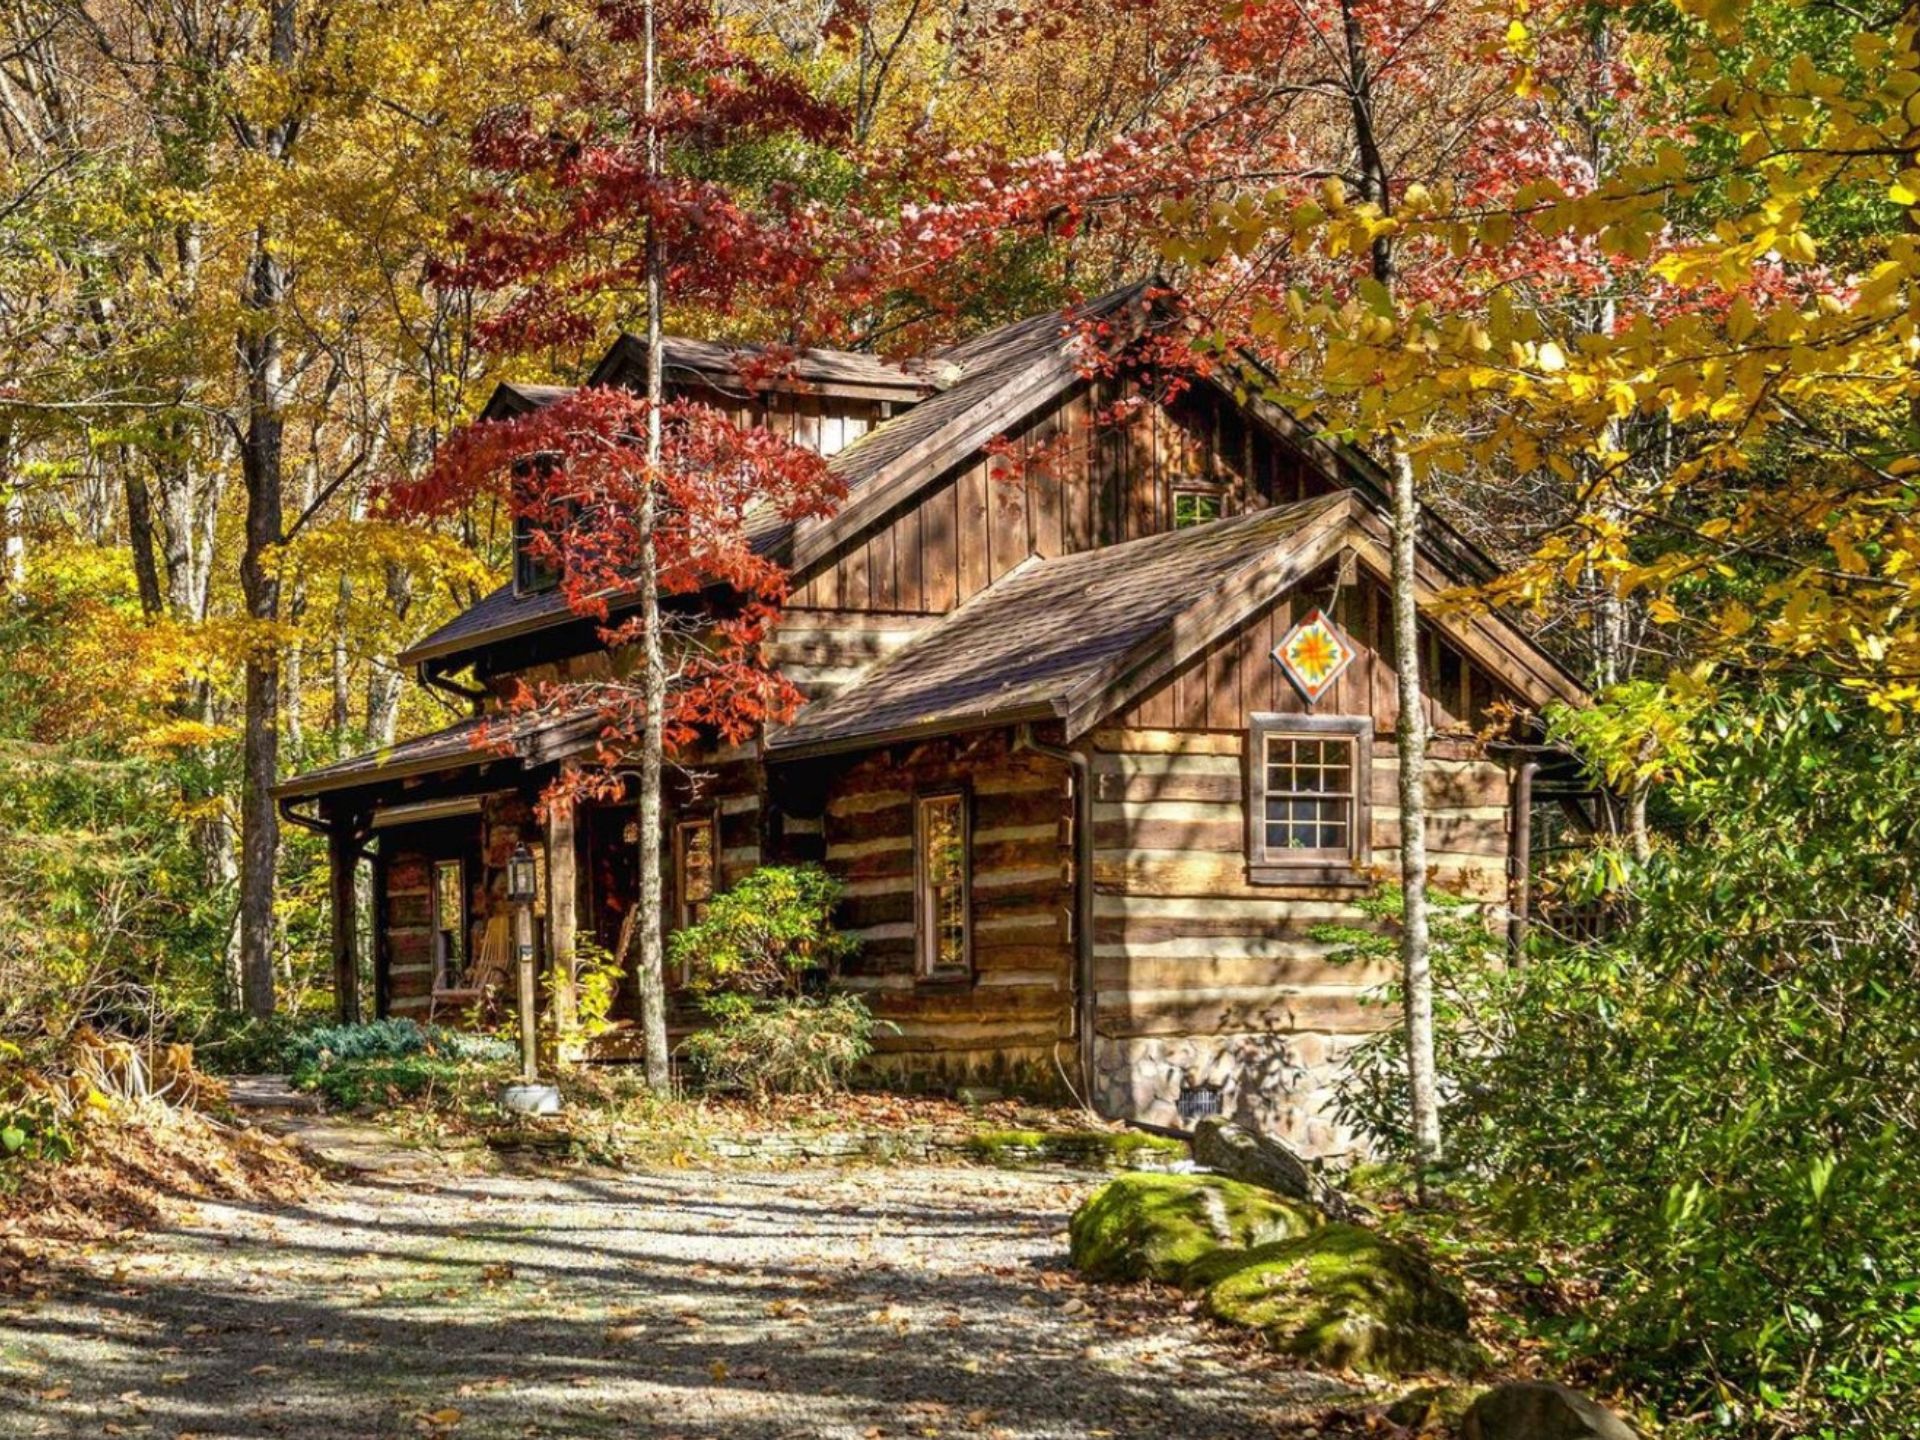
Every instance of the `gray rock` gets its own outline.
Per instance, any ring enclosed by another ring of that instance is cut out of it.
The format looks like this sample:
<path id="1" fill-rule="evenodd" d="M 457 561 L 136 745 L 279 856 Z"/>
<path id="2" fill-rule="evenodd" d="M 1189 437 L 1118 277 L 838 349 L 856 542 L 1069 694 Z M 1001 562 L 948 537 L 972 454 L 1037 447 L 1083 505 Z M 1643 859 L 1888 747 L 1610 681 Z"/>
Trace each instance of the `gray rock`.
<path id="1" fill-rule="evenodd" d="M 1286 1196 L 1318 1205 L 1337 1218 L 1348 1218 L 1348 1208 L 1341 1196 L 1323 1181 L 1298 1153 L 1283 1141 L 1221 1118 L 1206 1118 L 1196 1125 L 1191 1143 L 1195 1162 L 1209 1170 Z"/>
<path id="2" fill-rule="evenodd" d="M 1506 1383 L 1486 1392 L 1468 1409 L 1462 1425 L 1464 1440 L 1640 1440 L 1639 1433 L 1629 1424 L 1588 1397 L 1565 1386 L 1548 1382 L 1527 1381 Z"/>

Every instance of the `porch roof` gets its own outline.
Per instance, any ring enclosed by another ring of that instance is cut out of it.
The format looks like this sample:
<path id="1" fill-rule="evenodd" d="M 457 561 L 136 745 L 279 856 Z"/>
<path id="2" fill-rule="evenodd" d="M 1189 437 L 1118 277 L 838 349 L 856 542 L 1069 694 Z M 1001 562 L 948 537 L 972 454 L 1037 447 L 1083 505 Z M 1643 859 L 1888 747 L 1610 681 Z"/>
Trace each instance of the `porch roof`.
<path id="1" fill-rule="evenodd" d="M 557 759 L 570 743 L 594 735 L 601 721 L 597 711 L 588 710 L 563 716 L 540 713 L 470 716 L 445 728 L 308 771 L 283 781 L 273 792 L 277 799 L 290 800 L 376 785 L 393 780 L 475 768 L 504 759 L 528 766 Z"/>
<path id="2" fill-rule="evenodd" d="M 1216 601 L 1239 604 L 1240 614 L 1257 598 L 1249 589 L 1277 592 L 1325 559 L 1356 499 L 1337 494 L 1059 558 L 1029 560 L 882 663 L 852 688 L 802 711 L 796 721 L 769 739 L 770 753 L 818 753 L 996 722 L 1067 717 L 1078 702 L 1118 679 L 1143 648 Z"/>
<path id="3" fill-rule="evenodd" d="M 1384 519 L 1362 494 L 1349 490 L 1073 555 L 1026 561 L 835 696 L 804 709 L 794 723 L 768 738 L 769 758 L 796 758 L 1017 721 L 1060 719 L 1073 740 L 1174 672 L 1180 665 L 1347 550 L 1383 579 L 1390 571 L 1390 535 Z M 1580 683 L 1502 616 L 1480 613 L 1448 628 L 1453 642 L 1530 704 L 1582 699 Z M 1423 544 L 1416 565 L 1416 594 L 1423 609 L 1464 579 Z"/>

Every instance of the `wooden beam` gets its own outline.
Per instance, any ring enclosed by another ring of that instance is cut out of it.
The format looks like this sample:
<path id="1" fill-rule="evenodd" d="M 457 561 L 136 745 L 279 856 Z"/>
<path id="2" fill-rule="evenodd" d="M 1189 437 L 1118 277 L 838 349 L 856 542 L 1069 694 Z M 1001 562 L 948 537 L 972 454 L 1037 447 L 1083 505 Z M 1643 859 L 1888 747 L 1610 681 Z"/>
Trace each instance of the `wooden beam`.
<path id="1" fill-rule="evenodd" d="M 330 889 L 331 949 L 337 1017 L 341 1023 L 357 1023 L 361 1017 L 357 957 L 357 903 L 355 880 L 358 850 L 350 819 L 337 816 L 327 831 Z"/>
<path id="2" fill-rule="evenodd" d="M 556 1060 L 564 1064 L 573 1059 L 577 1021 L 577 968 L 579 867 L 577 863 L 577 826 L 573 806 L 554 803 L 549 805 L 546 826 L 546 848 L 548 872 L 548 948 L 554 977 L 549 998 L 557 1035 Z"/>

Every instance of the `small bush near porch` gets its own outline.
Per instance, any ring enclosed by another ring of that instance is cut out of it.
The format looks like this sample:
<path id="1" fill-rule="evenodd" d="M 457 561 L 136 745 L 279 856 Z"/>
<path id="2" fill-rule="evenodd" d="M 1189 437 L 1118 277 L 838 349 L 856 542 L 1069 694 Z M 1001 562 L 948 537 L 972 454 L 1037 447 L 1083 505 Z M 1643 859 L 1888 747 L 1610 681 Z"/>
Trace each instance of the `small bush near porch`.
<path id="1" fill-rule="evenodd" d="M 854 952 L 857 943 L 837 930 L 832 919 L 841 884 L 817 865 L 764 867 L 713 898 L 704 916 L 672 937 L 670 958 L 684 973 L 707 1023 L 686 1040 L 685 1053 L 695 1074 L 709 1087 L 743 1090 L 762 1099 L 774 1094 L 818 1093 L 844 1089 L 871 1051 L 875 1019 L 855 995 L 822 993 L 840 962 Z"/>

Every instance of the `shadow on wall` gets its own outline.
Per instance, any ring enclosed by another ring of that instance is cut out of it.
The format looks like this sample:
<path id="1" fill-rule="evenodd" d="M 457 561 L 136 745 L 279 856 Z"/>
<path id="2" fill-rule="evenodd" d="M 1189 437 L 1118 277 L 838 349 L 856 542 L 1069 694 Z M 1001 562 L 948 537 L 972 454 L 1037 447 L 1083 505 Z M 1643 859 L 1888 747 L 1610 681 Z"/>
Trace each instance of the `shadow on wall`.
<path id="1" fill-rule="evenodd" d="M 1100 1103 L 1107 1114 L 1163 1126 L 1189 1129 L 1195 1114 L 1182 1115 L 1181 1096 L 1209 1104 L 1208 1092 L 1217 1092 L 1218 1113 L 1283 1140 L 1311 1157 L 1331 1157 L 1353 1151 L 1355 1138 L 1333 1120 L 1339 1074 L 1347 1053 L 1360 1038 L 1315 1032 L 1279 1030 L 1218 1036 L 1100 1037 L 1095 1048 Z"/>

